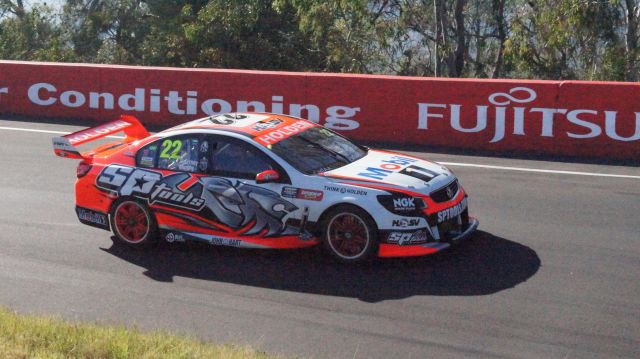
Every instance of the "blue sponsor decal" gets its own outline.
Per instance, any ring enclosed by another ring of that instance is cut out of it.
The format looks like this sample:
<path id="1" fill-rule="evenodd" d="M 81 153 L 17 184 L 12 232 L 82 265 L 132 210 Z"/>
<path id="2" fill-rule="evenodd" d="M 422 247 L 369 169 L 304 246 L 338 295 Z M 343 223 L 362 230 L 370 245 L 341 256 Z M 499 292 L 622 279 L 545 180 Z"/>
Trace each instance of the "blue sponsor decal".
<path id="1" fill-rule="evenodd" d="M 391 159 L 387 160 L 383 160 L 379 167 L 369 167 L 363 172 L 358 173 L 359 176 L 366 177 L 378 180 L 382 180 L 390 174 L 398 170 L 402 169 L 402 167 L 418 161 L 419 160 L 415 159 L 399 156 L 391 156 Z"/>

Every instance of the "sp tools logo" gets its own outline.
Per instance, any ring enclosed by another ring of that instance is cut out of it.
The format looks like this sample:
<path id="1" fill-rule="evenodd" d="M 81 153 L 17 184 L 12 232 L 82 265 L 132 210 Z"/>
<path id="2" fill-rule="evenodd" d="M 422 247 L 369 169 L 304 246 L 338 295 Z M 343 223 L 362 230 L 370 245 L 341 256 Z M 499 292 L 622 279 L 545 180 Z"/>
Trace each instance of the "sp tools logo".
<path id="1" fill-rule="evenodd" d="M 197 181 L 187 174 L 176 174 L 163 177 L 161 173 L 119 165 L 112 165 L 105 168 L 98 177 L 96 183 L 98 187 L 106 190 L 115 192 L 121 196 L 133 195 L 148 200 L 150 204 L 159 203 L 199 211 L 204 207 L 205 201 L 202 197 L 202 185 L 196 185 Z"/>

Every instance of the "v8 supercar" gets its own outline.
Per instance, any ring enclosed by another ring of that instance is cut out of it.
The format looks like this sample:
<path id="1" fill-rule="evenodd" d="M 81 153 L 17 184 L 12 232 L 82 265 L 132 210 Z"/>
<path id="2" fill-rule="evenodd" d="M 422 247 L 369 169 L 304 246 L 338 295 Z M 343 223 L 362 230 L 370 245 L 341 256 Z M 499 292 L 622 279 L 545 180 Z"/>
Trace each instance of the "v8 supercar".
<path id="1" fill-rule="evenodd" d="M 233 113 L 198 119 L 152 135 L 132 116 L 123 116 L 110 123 L 53 139 L 54 151 L 58 156 L 82 160 L 77 168 L 76 210 L 79 220 L 85 224 L 112 231 L 119 242 L 132 246 L 146 246 L 159 240 L 174 241 L 203 241 L 218 245 L 254 248 L 298 248 L 322 244 L 329 254 L 344 262 L 358 262 L 374 256 L 385 257 L 416 256 L 434 253 L 469 236 L 478 227 L 478 221 L 468 215 L 467 195 L 456 177 L 446 167 L 407 155 L 371 149 L 355 144 L 337 133 L 309 121 L 279 114 Z M 102 145 L 88 152 L 80 153 L 76 146 L 118 132 L 125 132 L 126 139 Z"/>

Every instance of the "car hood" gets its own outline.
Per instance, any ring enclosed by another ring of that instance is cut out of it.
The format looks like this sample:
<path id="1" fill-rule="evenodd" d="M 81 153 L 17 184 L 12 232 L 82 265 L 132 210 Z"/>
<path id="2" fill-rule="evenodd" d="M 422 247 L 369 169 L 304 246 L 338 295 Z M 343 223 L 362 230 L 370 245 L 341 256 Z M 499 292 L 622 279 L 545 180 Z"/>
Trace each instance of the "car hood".
<path id="1" fill-rule="evenodd" d="M 401 187 L 417 192 L 427 194 L 450 183 L 456 177 L 445 167 L 436 163 L 401 154 L 377 150 L 369 150 L 367 155 L 360 159 L 345 166 L 323 173 L 324 176 L 357 181 L 369 181 Z"/>

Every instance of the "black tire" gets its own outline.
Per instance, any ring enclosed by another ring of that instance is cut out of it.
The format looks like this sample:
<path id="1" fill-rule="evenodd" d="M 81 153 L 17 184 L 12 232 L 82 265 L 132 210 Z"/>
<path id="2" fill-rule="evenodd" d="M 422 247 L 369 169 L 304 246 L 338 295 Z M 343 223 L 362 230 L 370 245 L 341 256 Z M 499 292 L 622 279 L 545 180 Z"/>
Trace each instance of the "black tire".
<path id="1" fill-rule="evenodd" d="M 377 226 L 369 214 L 358 207 L 351 205 L 343 205 L 334 208 L 324 215 L 321 226 L 323 247 L 332 257 L 340 262 L 347 263 L 353 263 L 362 262 L 371 259 L 377 254 L 378 246 Z"/>
<path id="2" fill-rule="evenodd" d="M 117 241 L 128 246 L 138 248 L 143 248 L 151 246 L 157 243 L 158 233 L 157 224 L 154 216 L 149 209 L 147 205 L 142 202 L 132 198 L 122 198 L 113 203 L 110 213 L 110 217 L 111 227 Z"/>

